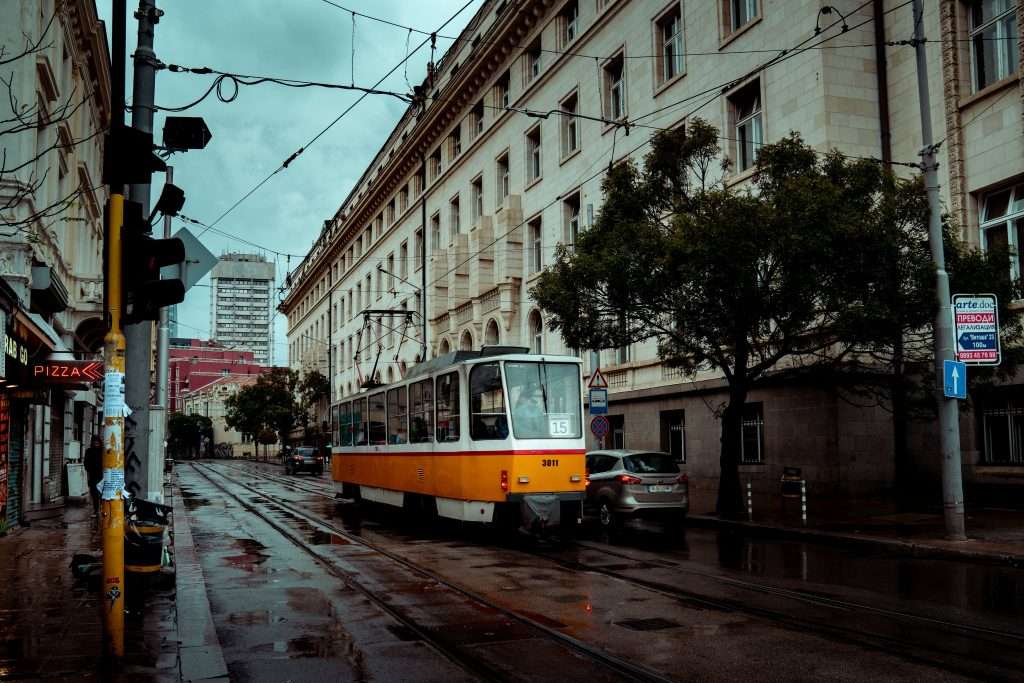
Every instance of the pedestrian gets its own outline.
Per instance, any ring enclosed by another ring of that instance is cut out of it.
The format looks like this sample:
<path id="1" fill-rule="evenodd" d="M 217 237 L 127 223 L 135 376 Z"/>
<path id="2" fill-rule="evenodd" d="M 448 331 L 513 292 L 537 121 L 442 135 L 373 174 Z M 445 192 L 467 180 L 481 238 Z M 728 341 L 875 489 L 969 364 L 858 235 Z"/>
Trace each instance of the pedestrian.
<path id="1" fill-rule="evenodd" d="M 103 452 L 102 441 L 99 436 L 93 436 L 90 447 L 86 449 L 84 459 L 84 465 L 87 476 L 88 487 L 91 497 L 94 510 L 94 515 L 98 514 L 100 496 L 97 486 L 102 479 Z"/>

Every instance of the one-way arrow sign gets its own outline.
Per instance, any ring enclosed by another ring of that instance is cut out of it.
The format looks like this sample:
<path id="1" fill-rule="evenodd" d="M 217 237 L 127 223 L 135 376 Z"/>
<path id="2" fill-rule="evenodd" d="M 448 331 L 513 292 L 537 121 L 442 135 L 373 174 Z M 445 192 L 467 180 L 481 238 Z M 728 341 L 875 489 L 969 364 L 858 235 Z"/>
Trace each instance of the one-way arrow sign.
<path id="1" fill-rule="evenodd" d="M 958 361 L 945 360 L 943 364 L 944 374 L 944 394 L 947 398 L 966 399 L 966 391 L 967 379 L 966 364 Z"/>

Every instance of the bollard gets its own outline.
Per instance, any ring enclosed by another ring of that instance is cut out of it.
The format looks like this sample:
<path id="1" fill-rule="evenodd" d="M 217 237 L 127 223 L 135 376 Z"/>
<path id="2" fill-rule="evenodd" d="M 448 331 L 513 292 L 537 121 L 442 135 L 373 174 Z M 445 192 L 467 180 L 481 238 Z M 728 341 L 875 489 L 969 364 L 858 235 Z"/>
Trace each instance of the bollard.
<path id="1" fill-rule="evenodd" d="M 752 521 L 753 508 L 752 505 L 752 484 L 750 480 L 748 480 L 747 485 L 747 503 L 748 521 Z"/>
<path id="2" fill-rule="evenodd" d="M 802 479 L 801 482 L 801 517 L 803 526 L 807 526 L 807 503 L 806 484 L 806 480 Z"/>

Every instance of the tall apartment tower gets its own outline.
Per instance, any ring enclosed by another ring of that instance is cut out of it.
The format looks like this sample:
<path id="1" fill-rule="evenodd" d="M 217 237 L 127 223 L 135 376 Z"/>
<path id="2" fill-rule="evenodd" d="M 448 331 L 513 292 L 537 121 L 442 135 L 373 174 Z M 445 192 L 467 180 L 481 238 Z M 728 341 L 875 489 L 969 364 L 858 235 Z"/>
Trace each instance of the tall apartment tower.
<path id="1" fill-rule="evenodd" d="M 275 276 L 275 265 L 259 254 L 229 253 L 223 255 L 213 269 L 211 277 L 211 335 L 217 342 L 230 349 L 253 351 L 256 364 L 268 365 L 272 362 L 273 336 L 273 326 L 271 316 L 271 305 Z"/>

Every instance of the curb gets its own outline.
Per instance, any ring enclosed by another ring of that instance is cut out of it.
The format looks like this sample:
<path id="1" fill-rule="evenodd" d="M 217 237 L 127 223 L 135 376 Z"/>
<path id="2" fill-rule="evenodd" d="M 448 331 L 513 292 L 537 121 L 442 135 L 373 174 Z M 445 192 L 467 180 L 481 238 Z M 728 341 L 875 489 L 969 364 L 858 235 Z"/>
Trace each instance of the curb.
<path id="1" fill-rule="evenodd" d="M 175 606 L 177 611 L 179 679 L 186 683 L 190 681 L 228 681 L 229 674 L 213 621 L 206 589 L 205 580 L 193 540 L 187 514 L 175 475 L 173 485 L 175 586 L 176 590 Z"/>
<path id="2" fill-rule="evenodd" d="M 810 541 L 835 545 L 858 546 L 886 552 L 908 554 L 917 558 L 968 561 L 983 563 L 1003 564 L 1015 567 L 1024 567 L 1024 554 L 1002 553 L 995 551 L 954 548 L 908 540 L 819 530 L 777 526 L 762 523 L 723 519 L 710 515 L 687 515 L 687 525 L 693 527 L 732 530 L 768 538 Z"/>

